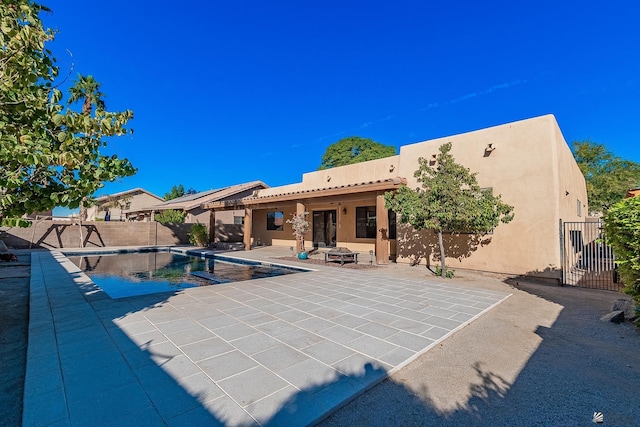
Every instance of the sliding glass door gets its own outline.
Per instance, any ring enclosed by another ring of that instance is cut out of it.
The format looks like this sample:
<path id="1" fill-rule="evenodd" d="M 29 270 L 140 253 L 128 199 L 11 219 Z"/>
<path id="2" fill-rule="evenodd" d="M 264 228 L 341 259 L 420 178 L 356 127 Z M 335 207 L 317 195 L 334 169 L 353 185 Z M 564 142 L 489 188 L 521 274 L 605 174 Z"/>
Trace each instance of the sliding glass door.
<path id="1" fill-rule="evenodd" d="M 323 211 L 313 211 L 313 248 L 336 247 L 336 226 L 337 210 L 325 210 Z"/>

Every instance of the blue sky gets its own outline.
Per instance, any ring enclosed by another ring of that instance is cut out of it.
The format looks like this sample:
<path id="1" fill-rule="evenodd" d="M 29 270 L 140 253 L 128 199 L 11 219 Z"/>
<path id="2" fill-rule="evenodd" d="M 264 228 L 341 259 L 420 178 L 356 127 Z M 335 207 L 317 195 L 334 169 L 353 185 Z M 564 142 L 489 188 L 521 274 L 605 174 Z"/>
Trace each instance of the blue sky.
<path id="1" fill-rule="evenodd" d="M 445 2 L 409 1 L 223 1 L 149 2 L 112 0 L 54 0 L 44 3 L 54 11 L 43 16 L 45 24 L 60 31 L 51 45 L 63 75 L 92 74 L 101 84 L 108 110 L 133 109 L 135 135 L 111 140 L 105 153 L 129 158 L 138 169 L 137 175 L 106 185 L 97 195 L 141 187 L 161 196 L 176 184 L 203 190 L 259 179 L 272 186 L 298 182 L 303 173 L 317 169 L 326 147 L 344 137 L 356 135 L 396 146 L 469 131 L 550 113 L 555 115 L 567 142 L 587 139 L 602 143 L 619 156 L 640 162 L 640 24 L 640 4 L 636 1 L 457 1 Z"/>

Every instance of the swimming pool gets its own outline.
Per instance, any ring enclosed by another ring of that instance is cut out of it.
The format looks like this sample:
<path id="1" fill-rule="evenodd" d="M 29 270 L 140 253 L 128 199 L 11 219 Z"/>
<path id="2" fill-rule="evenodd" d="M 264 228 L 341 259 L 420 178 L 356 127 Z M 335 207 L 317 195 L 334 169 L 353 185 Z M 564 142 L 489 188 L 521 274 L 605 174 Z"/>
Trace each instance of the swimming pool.
<path id="1" fill-rule="evenodd" d="M 199 256 L 168 251 L 141 251 L 124 253 L 114 252 L 102 252 L 89 254 L 67 253 L 67 258 L 82 270 L 97 285 L 113 299 L 164 292 L 169 292 L 187 288 L 228 283 L 304 272 L 309 270 L 286 266 L 271 264 L 219 255 L 203 255 Z"/>

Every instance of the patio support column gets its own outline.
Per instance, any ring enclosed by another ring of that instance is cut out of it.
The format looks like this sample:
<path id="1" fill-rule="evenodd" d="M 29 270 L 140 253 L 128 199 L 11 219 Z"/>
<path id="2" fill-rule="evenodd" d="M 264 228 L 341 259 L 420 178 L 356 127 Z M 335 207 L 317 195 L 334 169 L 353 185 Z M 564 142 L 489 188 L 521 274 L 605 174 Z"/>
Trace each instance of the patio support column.
<path id="1" fill-rule="evenodd" d="M 244 246 L 247 251 L 251 250 L 252 228 L 252 209 L 248 208 L 245 208 L 244 225 Z"/>
<path id="2" fill-rule="evenodd" d="M 209 242 L 215 244 L 215 210 L 211 209 L 210 211 L 209 226 Z"/>
<path id="3" fill-rule="evenodd" d="M 306 212 L 306 207 L 303 203 L 297 202 L 296 205 L 296 212 L 298 215 L 303 214 Z M 304 252 L 304 248 L 300 241 L 298 241 L 300 240 L 296 241 L 296 253 Z M 305 234 L 305 240 L 307 236 Z"/>
<path id="4" fill-rule="evenodd" d="M 376 257 L 376 264 L 389 264 L 389 232 L 388 211 L 385 207 L 385 202 L 383 192 L 376 195 L 376 223 L 377 227 L 375 247 Z"/>

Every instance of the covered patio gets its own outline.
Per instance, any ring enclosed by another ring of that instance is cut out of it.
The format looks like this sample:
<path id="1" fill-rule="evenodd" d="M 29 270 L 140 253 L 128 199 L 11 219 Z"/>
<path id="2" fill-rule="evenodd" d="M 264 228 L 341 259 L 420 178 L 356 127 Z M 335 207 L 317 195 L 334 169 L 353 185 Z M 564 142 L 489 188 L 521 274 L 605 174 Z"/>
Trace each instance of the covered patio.
<path id="1" fill-rule="evenodd" d="M 388 264 L 390 256 L 395 256 L 395 214 L 385 209 L 384 193 L 398 188 L 407 181 L 401 178 L 391 178 L 374 181 L 312 189 L 299 189 L 287 191 L 287 186 L 264 190 L 242 199 L 213 202 L 205 205 L 213 217 L 223 211 L 234 209 L 244 209 L 244 243 L 246 251 L 259 246 L 296 246 L 298 251 L 311 248 L 301 248 L 292 235 L 291 225 L 286 222 L 293 214 L 308 213 L 307 219 L 310 223 L 310 231 L 305 237 L 305 241 L 312 242 L 313 248 L 322 248 L 345 247 L 356 252 L 375 252 L 376 264 Z"/>

